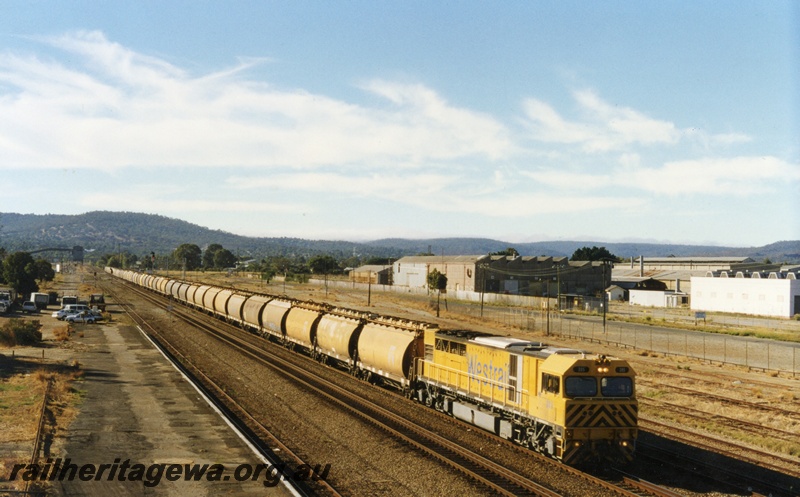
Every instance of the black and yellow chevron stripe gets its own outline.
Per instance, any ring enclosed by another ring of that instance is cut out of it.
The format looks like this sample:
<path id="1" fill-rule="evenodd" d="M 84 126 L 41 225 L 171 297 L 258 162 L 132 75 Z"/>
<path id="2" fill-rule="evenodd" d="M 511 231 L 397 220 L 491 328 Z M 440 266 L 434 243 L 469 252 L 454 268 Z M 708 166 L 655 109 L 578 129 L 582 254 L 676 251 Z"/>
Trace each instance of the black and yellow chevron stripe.
<path id="1" fill-rule="evenodd" d="M 578 404 L 574 403 L 568 405 L 566 409 L 566 418 L 565 426 L 567 429 L 578 428 L 602 428 L 625 427 L 637 427 L 638 404 L 634 403 L 594 404 Z"/>

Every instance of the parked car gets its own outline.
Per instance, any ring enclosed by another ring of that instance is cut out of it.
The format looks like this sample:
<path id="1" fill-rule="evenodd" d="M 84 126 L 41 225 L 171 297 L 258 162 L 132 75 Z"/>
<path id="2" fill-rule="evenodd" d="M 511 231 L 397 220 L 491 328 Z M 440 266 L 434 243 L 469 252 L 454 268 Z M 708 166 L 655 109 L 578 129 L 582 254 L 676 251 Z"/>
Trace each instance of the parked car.
<path id="1" fill-rule="evenodd" d="M 79 310 L 61 309 L 52 313 L 52 317 L 56 318 L 60 320 L 65 320 L 69 316 L 75 315 L 79 314 L 85 311 Z"/>
<path id="2" fill-rule="evenodd" d="M 90 309 L 87 306 L 82 304 L 67 304 L 61 309 L 52 313 L 52 317 L 62 320 L 67 316 L 71 314 L 76 314 Z"/>
<path id="3" fill-rule="evenodd" d="M 70 314 L 65 317 L 65 321 L 69 323 L 93 323 L 97 322 L 100 318 L 94 314 L 88 311 L 83 311 L 76 314 Z"/>
<path id="4" fill-rule="evenodd" d="M 39 308 L 38 308 L 36 303 L 32 301 L 24 301 L 22 305 L 22 311 L 25 313 L 37 313 L 39 312 Z"/>
<path id="5" fill-rule="evenodd" d="M 96 319 L 97 320 L 102 320 L 103 318 L 103 314 L 101 311 L 94 309 L 90 309 L 86 311 L 88 314 L 93 315 Z"/>

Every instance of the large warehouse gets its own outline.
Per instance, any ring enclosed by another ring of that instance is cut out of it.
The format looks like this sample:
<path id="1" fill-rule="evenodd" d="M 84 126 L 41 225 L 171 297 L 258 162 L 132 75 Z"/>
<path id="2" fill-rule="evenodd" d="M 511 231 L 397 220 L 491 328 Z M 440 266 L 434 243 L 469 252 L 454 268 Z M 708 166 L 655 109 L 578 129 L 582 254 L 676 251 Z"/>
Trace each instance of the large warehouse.
<path id="1" fill-rule="evenodd" d="M 394 263 L 393 272 L 393 285 L 420 288 L 427 287 L 427 275 L 434 270 L 447 275 L 447 291 L 483 292 L 516 295 L 555 297 L 563 294 L 585 295 L 599 295 L 611 281 L 611 266 L 601 262 L 569 261 L 566 257 L 530 256 L 466 256 L 416 256 L 404 257 Z"/>
<path id="2" fill-rule="evenodd" d="M 791 317 L 800 312 L 800 271 L 768 272 L 710 272 L 704 277 L 691 277 L 691 309 L 702 311 L 715 311 L 779 317 Z"/>

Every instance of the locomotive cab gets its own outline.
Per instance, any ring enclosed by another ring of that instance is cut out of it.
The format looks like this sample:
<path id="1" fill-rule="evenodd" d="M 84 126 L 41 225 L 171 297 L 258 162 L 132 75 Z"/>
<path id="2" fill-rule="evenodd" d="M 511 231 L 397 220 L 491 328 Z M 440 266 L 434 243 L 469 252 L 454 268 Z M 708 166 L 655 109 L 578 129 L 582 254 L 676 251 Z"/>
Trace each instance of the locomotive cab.
<path id="1" fill-rule="evenodd" d="M 589 357 L 577 351 L 555 349 L 542 364 L 539 391 L 536 400 L 540 414 L 562 428 L 560 436 L 557 431 L 549 445 L 555 451 L 553 455 L 569 464 L 579 464 L 597 461 L 626 462 L 632 459 L 637 434 L 638 404 L 635 398 L 633 370 L 626 361 L 603 356 Z"/>

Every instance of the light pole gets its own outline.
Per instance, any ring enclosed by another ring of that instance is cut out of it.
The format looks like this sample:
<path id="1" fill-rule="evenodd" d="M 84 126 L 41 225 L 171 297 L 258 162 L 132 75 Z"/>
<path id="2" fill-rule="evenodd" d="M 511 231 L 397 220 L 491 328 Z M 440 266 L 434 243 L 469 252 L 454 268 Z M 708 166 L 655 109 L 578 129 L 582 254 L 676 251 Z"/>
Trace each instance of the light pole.
<path id="1" fill-rule="evenodd" d="M 606 323 L 607 321 L 606 317 L 607 311 L 607 294 L 606 290 L 607 286 L 606 271 L 607 273 L 608 263 L 612 261 L 607 258 L 602 259 L 603 267 L 602 265 L 603 277 L 602 299 L 603 315 L 603 329 L 604 335 L 607 331 Z"/>

